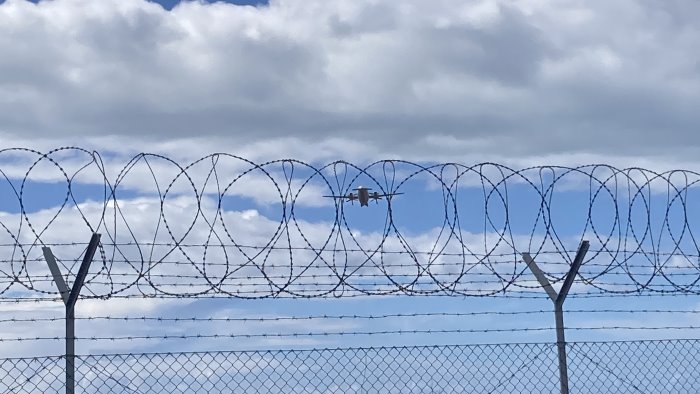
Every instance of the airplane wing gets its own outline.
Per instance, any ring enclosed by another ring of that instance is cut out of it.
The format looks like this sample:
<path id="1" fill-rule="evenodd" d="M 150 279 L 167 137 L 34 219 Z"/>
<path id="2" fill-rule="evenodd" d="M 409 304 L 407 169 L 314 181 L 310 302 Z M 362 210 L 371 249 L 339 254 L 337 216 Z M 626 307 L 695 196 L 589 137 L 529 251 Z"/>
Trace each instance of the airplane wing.
<path id="1" fill-rule="evenodd" d="M 385 197 L 387 198 L 392 196 L 404 194 L 405 193 L 390 193 L 382 194 L 376 193 L 375 195 L 374 193 L 369 195 L 369 198 L 374 200 L 376 201 L 381 199 Z"/>
<path id="2" fill-rule="evenodd" d="M 326 198 L 345 199 L 350 197 L 348 196 L 343 196 L 327 195 L 322 196 Z"/>

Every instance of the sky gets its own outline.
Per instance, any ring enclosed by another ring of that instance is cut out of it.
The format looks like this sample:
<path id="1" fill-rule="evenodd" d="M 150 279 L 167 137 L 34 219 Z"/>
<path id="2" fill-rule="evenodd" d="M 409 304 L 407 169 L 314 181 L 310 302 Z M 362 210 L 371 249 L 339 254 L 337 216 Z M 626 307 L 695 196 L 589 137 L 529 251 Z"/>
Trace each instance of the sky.
<path id="1" fill-rule="evenodd" d="M 700 112 L 700 26 L 696 21 L 700 3 L 688 0 L 663 1 L 475 1 L 292 0 L 204 2 L 125 0 L 59 0 L 45 1 L 4 0 L 0 10 L 0 149 L 21 147 L 44 151 L 68 145 L 99 151 L 112 181 L 128 160 L 141 152 L 163 154 L 185 165 L 216 151 L 237 155 L 258 163 L 292 157 L 319 167 L 340 159 L 364 165 L 384 158 L 430 163 L 498 163 L 516 168 L 538 165 L 610 164 L 619 168 L 642 167 L 657 171 L 700 168 Z M 382 312 L 551 309 L 547 300 L 517 301 L 510 299 L 465 300 L 461 299 L 359 299 L 311 301 L 289 300 L 89 300 L 79 307 L 78 315 L 226 316 Z M 79 346 L 80 352 L 156 351 L 426 343 L 552 341 L 553 332 L 494 335 L 397 336 L 392 339 L 354 338 L 241 341 L 225 340 L 88 342 Z M 254 243 L 279 212 L 274 189 L 255 173 L 234 186 L 224 207 L 230 220 L 240 225 Z M 418 245 L 439 225 L 442 206 L 438 191 L 422 178 L 407 183 L 395 203 L 402 230 Z M 521 323 L 532 327 L 553 324 L 553 317 L 544 312 L 531 318 L 496 317 L 378 323 L 324 322 L 326 330 L 430 327 L 482 329 Z M 156 212 L 160 203 L 142 161 L 125 180 L 119 195 L 132 223 L 143 219 L 140 237 L 147 238 L 158 218 L 137 211 Z M 25 201 L 29 218 L 41 223 L 65 197 L 60 173 L 48 165 L 36 168 L 28 178 Z M 32 155 L 1 153 L 0 168 L 7 177 L 1 187 L 0 218 L 9 228 L 22 221 L 10 185 L 19 185 Z M 347 189 L 326 186 L 316 178 L 300 198 L 299 214 L 309 232 L 323 233 L 336 206 L 319 196 Z M 571 190 L 561 192 L 558 221 L 567 246 L 575 248 L 585 231 L 580 215 L 571 214 L 587 196 L 588 188 L 569 186 Z M 348 210 L 352 229 L 366 234 L 368 243 L 383 221 L 386 204 Z M 164 332 L 162 327 L 83 321 L 77 330 L 85 336 Z M 93 165 L 76 181 L 77 205 L 92 213 L 102 188 Z M 578 326 L 649 323 L 645 316 L 571 314 Z M 50 238 L 57 241 L 85 242 L 86 228 L 70 210 L 62 214 L 63 225 L 81 229 L 72 233 L 52 227 Z M 0 343 L 1 354 L 60 353 L 61 343 L 4 343 Z M 61 316 L 61 305 L 2 304 L 14 316 Z M 634 308 L 695 308 L 697 300 L 689 296 L 676 301 L 650 297 L 634 301 Z M 258 325 L 231 328 L 230 323 L 201 326 L 181 324 L 173 332 L 258 332 Z M 0 324 L 0 337 L 43 336 L 41 324 Z M 516 238 L 529 230 L 531 205 L 512 212 Z M 654 317 L 653 324 L 699 325 L 694 314 Z M 626 331 L 572 333 L 573 339 L 627 339 Z M 192 210 L 192 196 L 178 187 L 169 201 Z M 481 216 L 464 220 L 465 230 L 486 237 Z M 574 300 L 571 308 L 598 309 L 598 300 Z M 694 331 L 640 333 L 639 336 L 690 336 Z M 220 161 L 229 178 L 241 168 L 240 163 Z M 531 204 L 525 189 L 515 189 L 512 201 Z M 316 326 L 296 323 L 271 330 L 310 330 Z M 161 179 L 169 179 L 174 168 L 158 161 Z M 605 306 L 630 308 L 628 299 L 607 300 Z M 73 169 L 85 156 L 59 158 Z M 187 215 L 172 214 L 176 227 L 188 222 Z M 613 207 L 598 204 L 601 223 Z M 50 336 L 61 335 L 61 322 L 48 330 Z M 665 240 L 672 233 L 656 223 Z M 688 207 L 693 224 L 699 211 Z M 206 172 L 195 165 L 201 183 Z"/>
<path id="2" fill-rule="evenodd" d="M 234 5 L 243 6 L 247 5 L 252 6 L 264 6 L 269 5 L 269 1 L 265 0 L 227 0 L 211 1 L 203 0 L 199 2 L 203 4 L 218 3 L 230 4 Z M 175 0 L 162 0 L 158 1 L 149 1 L 160 5 L 167 10 L 172 10 L 172 8 L 180 4 L 183 1 Z M 29 2 L 36 4 L 40 3 L 43 0 L 29 0 Z M 0 3 L 3 3 L 7 0 L 4 0 Z"/>
<path id="3" fill-rule="evenodd" d="M 266 0 L 225 0 L 219 2 L 223 3 L 227 3 L 235 5 L 266 6 L 269 2 Z M 172 8 L 178 5 L 182 1 L 176 0 L 162 0 L 160 1 L 154 1 L 155 3 L 160 4 L 164 8 L 168 10 L 172 10 Z M 216 1 L 205 1 L 205 3 L 213 3 Z"/>
<path id="4" fill-rule="evenodd" d="M 0 11 L 3 58 L 0 67 L 3 111 L 0 124 L 7 145 L 56 145 L 62 142 L 137 151 L 146 144 L 150 150 L 193 156 L 216 150 L 243 153 L 247 156 L 366 160 L 382 156 L 427 160 L 534 162 L 597 162 L 678 167 L 691 167 L 697 158 L 698 90 L 697 28 L 693 17 L 699 5 L 691 1 L 650 2 L 626 1 L 448 1 L 420 2 L 281 0 L 256 8 L 224 3 L 186 2 L 167 10 L 157 4 L 140 0 L 94 2 L 63 0 L 34 3 L 15 0 L 4 2 Z"/>

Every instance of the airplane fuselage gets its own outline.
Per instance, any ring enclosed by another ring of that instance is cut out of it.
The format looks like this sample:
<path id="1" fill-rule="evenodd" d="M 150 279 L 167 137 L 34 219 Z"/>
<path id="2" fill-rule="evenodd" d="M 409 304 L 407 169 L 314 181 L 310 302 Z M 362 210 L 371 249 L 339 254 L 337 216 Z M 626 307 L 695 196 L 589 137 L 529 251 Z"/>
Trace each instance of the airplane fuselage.
<path id="1" fill-rule="evenodd" d="M 356 189 L 358 194 L 358 199 L 360 203 L 360 206 L 368 206 L 369 198 L 369 188 L 359 187 Z"/>
<path id="2" fill-rule="evenodd" d="M 361 186 L 355 189 L 354 190 L 358 193 L 350 192 L 346 195 L 341 196 L 333 195 L 325 195 L 324 197 L 339 199 L 342 201 L 346 201 L 353 202 L 356 200 L 360 202 L 360 206 L 369 206 L 369 200 L 372 199 L 378 202 L 385 197 L 389 200 L 393 196 L 404 193 L 386 193 L 381 194 L 378 192 L 374 192 L 370 193 L 371 189 L 366 187 Z"/>

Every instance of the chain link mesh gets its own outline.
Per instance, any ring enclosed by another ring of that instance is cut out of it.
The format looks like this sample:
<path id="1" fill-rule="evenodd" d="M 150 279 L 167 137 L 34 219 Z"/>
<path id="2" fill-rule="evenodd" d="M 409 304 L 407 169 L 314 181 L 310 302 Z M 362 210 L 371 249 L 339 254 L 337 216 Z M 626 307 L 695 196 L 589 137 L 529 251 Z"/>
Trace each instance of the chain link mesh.
<path id="1" fill-rule="evenodd" d="M 387 393 L 557 393 L 559 389 L 556 344 L 503 344 L 499 345 L 475 345 L 260 351 L 205 352 L 77 356 L 76 392 L 85 393 Z M 567 347 L 571 393 L 700 393 L 700 340 L 664 340 L 653 341 L 568 343 Z M 60 393 L 65 389 L 63 371 L 64 357 L 0 359 L 0 393 Z"/>
<path id="2" fill-rule="evenodd" d="M 35 357 L 33 358 L 22 358 L 0 359 L 0 393 L 49 393 L 58 392 L 65 387 L 64 375 L 65 357 Z"/>

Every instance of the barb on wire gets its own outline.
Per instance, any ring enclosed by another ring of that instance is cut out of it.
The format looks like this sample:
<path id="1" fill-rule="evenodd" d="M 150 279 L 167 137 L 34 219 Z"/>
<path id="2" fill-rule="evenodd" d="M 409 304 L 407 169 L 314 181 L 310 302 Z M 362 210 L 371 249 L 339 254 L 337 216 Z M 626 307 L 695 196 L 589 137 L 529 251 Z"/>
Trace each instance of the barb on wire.
<path id="1" fill-rule="evenodd" d="M 471 334 L 541 332 L 552 331 L 556 328 L 552 326 L 540 327 L 491 328 L 477 329 L 430 329 L 351 331 L 290 332 L 225 333 L 201 333 L 146 335 L 98 336 L 75 337 L 79 341 L 89 341 L 93 342 L 106 341 L 165 340 L 232 339 L 304 338 L 323 337 L 345 337 L 401 335 L 440 334 Z M 700 326 L 687 325 L 683 326 L 607 326 L 565 327 L 569 331 L 669 331 L 700 330 Z M 24 336 L 0 338 L 0 343 L 15 342 L 58 341 L 64 341 L 66 337 L 56 336 Z"/>
<path id="2" fill-rule="evenodd" d="M 495 163 L 460 164 L 456 163 L 424 164 L 388 159 L 362 165 L 342 161 L 320 164 L 288 159 L 259 163 L 221 152 L 183 163 L 161 155 L 141 153 L 124 159 L 72 146 L 45 152 L 17 148 L 0 150 L 0 299 L 44 298 L 57 295 L 39 249 L 50 246 L 68 280 L 74 279 L 89 233 L 102 233 L 102 242 L 82 294 L 88 298 L 127 297 L 341 297 L 384 295 L 490 296 L 526 292 L 538 286 L 520 258 L 523 251 L 531 254 L 553 284 L 562 281 L 575 254 L 573 248 L 584 238 L 592 243 L 572 294 L 700 294 L 700 251 L 695 234 L 700 189 L 698 172 L 683 170 L 656 172 L 648 169 L 590 165 L 574 167 L 544 166 L 516 169 Z M 361 184 L 387 196 L 366 208 L 341 199 L 323 199 L 325 195 L 346 196 Z"/>
<path id="3" fill-rule="evenodd" d="M 551 309 L 538 309 L 536 310 L 506 311 L 445 312 L 407 313 L 373 314 L 333 315 L 325 314 L 321 315 L 240 317 L 216 317 L 192 316 L 178 317 L 156 316 L 94 316 L 76 317 L 75 320 L 94 321 L 143 321 L 168 323 L 173 322 L 227 322 L 250 323 L 322 320 L 380 320 L 398 318 L 415 318 L 436 317 L 455 318 L 485 316 L 489 317 L 498 316 L 513 316 L 551 314 Z M 574 309 L 566 312 L 571 314 L 700 314 L 700 310 L 687 309 Z M 31 317 L 21 318 L 13 317 L 0 319 L 0 324 L 52 322 L 65 320 L 64 315 L 54 317 Z"/>

